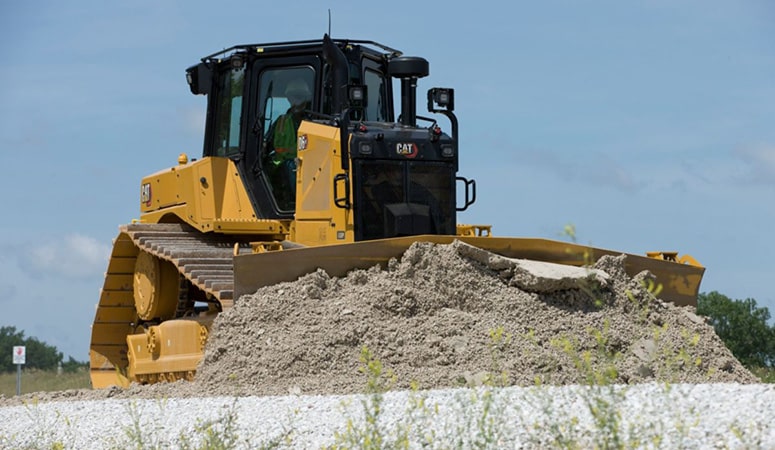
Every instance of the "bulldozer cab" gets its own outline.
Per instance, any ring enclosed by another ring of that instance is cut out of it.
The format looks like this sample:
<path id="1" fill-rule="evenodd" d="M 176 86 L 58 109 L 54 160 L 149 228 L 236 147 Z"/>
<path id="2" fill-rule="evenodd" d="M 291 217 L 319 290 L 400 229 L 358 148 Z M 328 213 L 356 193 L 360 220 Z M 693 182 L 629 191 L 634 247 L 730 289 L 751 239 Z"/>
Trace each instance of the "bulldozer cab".
<path id="1" fill-rule="evenodd" d="M 474 202 L 469 192 L 474 182 L 463 179 L 467 199 L 462 208 L 456 206 L 457 160 L 457 125 L 450 102 L 436 110 L 429 91 L 429 112 L 441 112 L 451 119 L 453 136 L 443 133 L 435 120 L 416 115 L 416 81 L 429 73 L 425 59 L 402 57 L 401 52 L 371 41 L 340 41 L 325 36 L 323 40 L 237 46 L 203 58 L 201 63 L 186 70 L 191 92 L 209 96 L 203 156 L 233 160 L 257 218 L 292 221 L 304 216 L 310 233 L 319 235 L 322 227 L 337 228 L 338 241 L 354 241 L 420 234 L 455 234 L 455 212 Z M 401 79 L 401 116 L 395 122 L 392 78 Z M 319 239 L 290 236 L 296 242 L 321 243 Z M 329 202 L 319 200 L 321 192 L 328 192 Z M 440 90 L 451 98 L 452 89 Z M 303 233 L 304 223 L 293 229 Z M 418 127 L 417 119 L 428 122 Z"/>

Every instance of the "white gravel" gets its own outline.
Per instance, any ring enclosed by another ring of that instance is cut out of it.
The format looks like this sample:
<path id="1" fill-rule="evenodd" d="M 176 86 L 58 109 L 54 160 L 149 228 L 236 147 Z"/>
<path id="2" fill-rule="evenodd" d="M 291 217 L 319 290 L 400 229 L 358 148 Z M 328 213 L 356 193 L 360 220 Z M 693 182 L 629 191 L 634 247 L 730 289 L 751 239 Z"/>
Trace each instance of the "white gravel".
<path id="1" fill-rule="evenodd" d="M 432 448 L 537 448 L 556 447 L 562 442 L 574 442 L 585 448 L 619 442 L 627 448 L 724 448 L 767 449 L 775 447 L 775 384 L 642 384 L 633 386 L 593 387 L 572 386 L 492 389 L 457 389 L 385 393 L 377 429 L 382 432 L 388 449 L 403 435 L 416 449 L 427 443 Z M 5 448 L 62 448 L 73 449 L 202 447 L 204 439 L 220 439 L 232 448 L 250 449 L 276 443 L 279 448 L 318 448 L 336 443 L 338 433 L 341 444 L 358 447 L 359 431 L 366 430 L 364 419 L 374 397 L 358 395 L 342 396 L 300 396 L 275 397 L 232 397 L 148 399 L 113 399 L 98 401 L 52 402 L 0 408 L 0 447 Z M 593 403 L 597 408 L 599 421 L 590 413 Z M 348 421 L 354 426 L 347 432 Z"/>

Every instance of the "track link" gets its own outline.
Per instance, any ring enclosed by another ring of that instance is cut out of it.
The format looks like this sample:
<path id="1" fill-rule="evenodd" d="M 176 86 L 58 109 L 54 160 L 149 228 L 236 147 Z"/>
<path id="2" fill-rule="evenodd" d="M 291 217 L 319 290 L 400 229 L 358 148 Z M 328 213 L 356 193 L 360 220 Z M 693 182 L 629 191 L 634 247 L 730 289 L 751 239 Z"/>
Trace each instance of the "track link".
<path id="1" fill-rule="evenodd" d="M 234 287 L 233 266 L 234 244 L 239 242 L 232 236 L 202 233 L 185 224 L 128 224 L 120 227 L 121 232 L 127 234 L 138 248 L 175 265 L 179 272 L 196 287 L 211 295 L 220 302 L 223 309 L 233 306 Z M 249 250 L 248 244 L 241 244 L 244 249 Z"/>

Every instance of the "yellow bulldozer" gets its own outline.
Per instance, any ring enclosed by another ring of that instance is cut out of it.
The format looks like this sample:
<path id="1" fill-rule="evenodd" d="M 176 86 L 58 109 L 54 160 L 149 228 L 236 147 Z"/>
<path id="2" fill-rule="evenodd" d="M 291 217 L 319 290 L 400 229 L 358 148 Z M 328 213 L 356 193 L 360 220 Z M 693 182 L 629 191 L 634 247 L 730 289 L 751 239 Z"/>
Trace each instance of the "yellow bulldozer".
<path id="1" fill-rule="evenodd" d="M 91 333 L 90 360 L 92 386 L 96 388 L 194 378 L 214 318 L 244 294 L 249 294 L 264 286 L 295 279 L 320 267 L 337 277 L 353 269 L 370 267 L 401 255 L 415 241 L 450 243 L 456 239 L 504 256 L 581 266 L 600 256 L 623 253 L 544 239 L 493 237 L 489 225 L 458 225 L 455 214 L 476 202 L 476 182 L 458 175 L 458 122 L 454 112 L 454 89 L 433 87 L 427 91 L 427 110 L 437 118 L 417 115 L 417 82 L 429 74 L 429 62 L 372 41 L 333 39 L 326 35 L 322 39 L 236 46 L 208 56 L 185 71 L 191 93 L 208 96 L 203 155 L 197 160 L 182 153 L 174 166 L 143 178 L 140 187 L 140 218 L 120 227 L 112 250 Z M 692 259 L 672 253 L 658 252 L 644 256 L 627 255 L 626 269 L 631 275 L 649 269 L 664 287 L 662 298 L 680 305 L 694 304 L 704 269 Z M 393 78 L 400 86 L 400 115 L 395 120 Z M 451 129 L 445 133 L 437 121 L 443 115 Z"/>

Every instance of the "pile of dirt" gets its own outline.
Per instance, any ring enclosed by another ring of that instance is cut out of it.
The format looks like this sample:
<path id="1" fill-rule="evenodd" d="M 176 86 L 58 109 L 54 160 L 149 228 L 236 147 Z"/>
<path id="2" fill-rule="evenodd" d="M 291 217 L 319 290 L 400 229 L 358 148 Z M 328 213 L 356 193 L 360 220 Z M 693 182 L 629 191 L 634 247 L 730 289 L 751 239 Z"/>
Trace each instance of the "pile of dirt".
<path id="1" fill-rule="evenodd" d="M 756 383 L 760 381 L 736 360 L 711 328 L 691 307 L 679 307 L 656 298 L 644 287 L 651 277 L 646 271 L 631 279 L 624 271 L 625 256 L 601 258 L 591 269 L 504 258 L 459 242 L 446 245 L 416 243 L 398 260 L 391 260 L 386 269 L 355 270 L 343 278 L 331 277 L 319 270 L 297 280 L 260 289 L 255 295 L 245 296 L 215 320 L 195 381 L 107 389 L 40 393 L 0 400 L 0 406 L 32 399 L 47 401 L 138 397 L 153 398 L 230 395 L 340 394 L 364 392 L 368 377 L 360 370 L 363 347 L 395 375 L 395 389 L 409 388 L 413 381 L 422 389 L 474 386 L 493 381 L 499 384 L 529 386 L 537 382 L 558 385 L 587 383 L 589 375 L 615 372 L 614 383 L 672 382 L 695 383 L 731 382 Z"/>
<path id="2" fill-rule="evenodd" d="M 318 394 L 363 392 L 367 377 L 359 370 L 364 346 L 395 376 L 395 389 L 408 388 L 413 381 L 424 389 L 478 385 L 492 378 L 513 385 L 585 383 L 592 373 L 602 373 L 615 366 L 617 384 L 662 381 L 695 383 L 724 382 L 752 383 L 760 381 L 738 362 L 709 325 L 689 308 L 662 302 L 643 287 L 651 275 L 645 272 L 631 279 L 624 271 L 625 256 L 601 258 L 593 268 L 587 269 L 511 260 L 457 242 L 446 245 L 416 243 L 398 260 L 392 260 L 386 269 L 357 270 L 342 278 L 332 277 L 320 270 L 294 281 L 263 288 L 253 295 L 240 298 L 232 308 L 216 318 L 195 383 L 198 391 L 213 394 Z M 567 270 L 585 271 L 567 276 L 545 272 Z"/>

